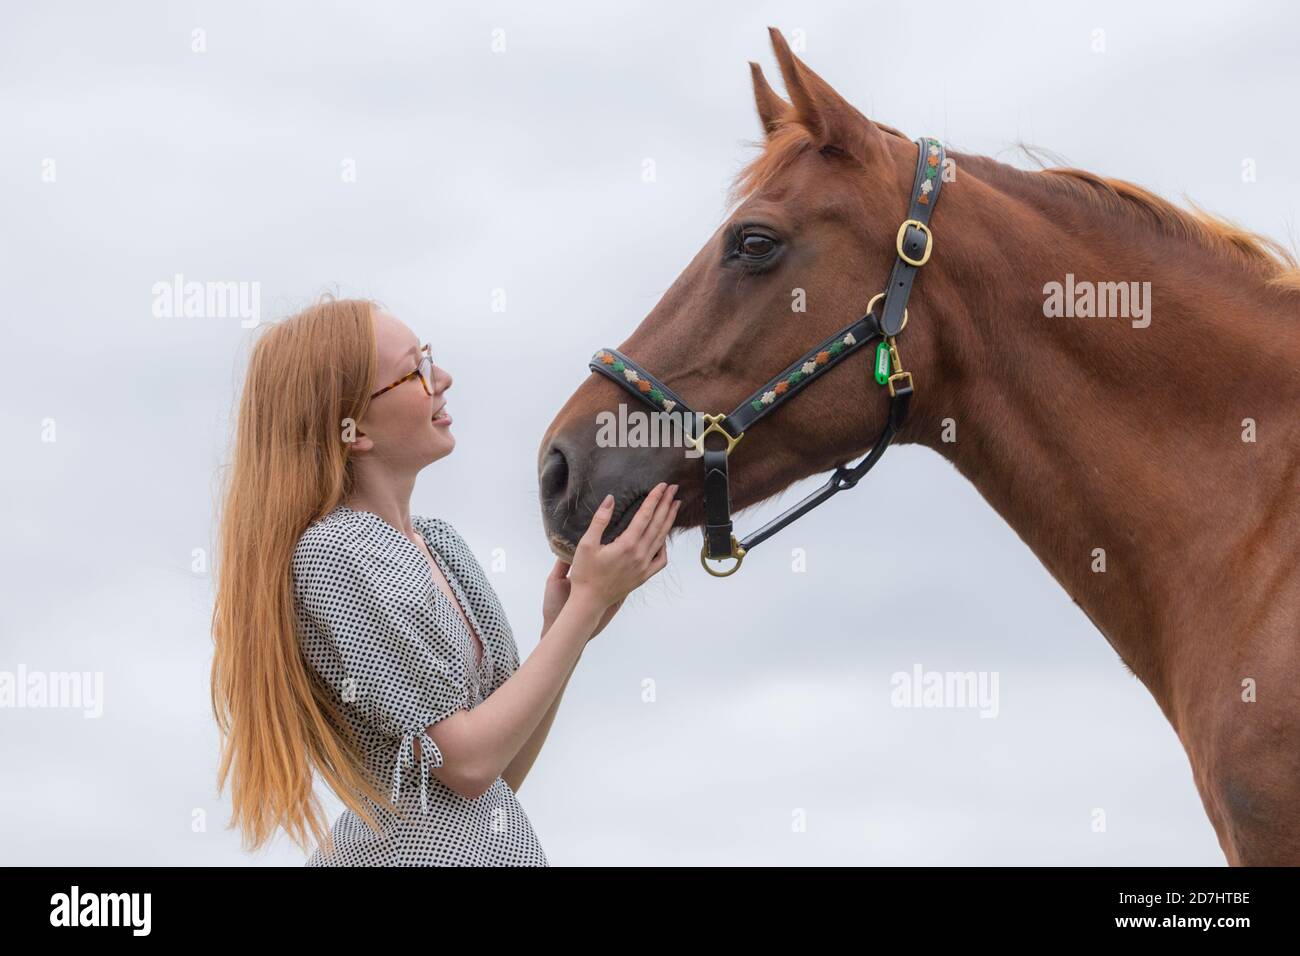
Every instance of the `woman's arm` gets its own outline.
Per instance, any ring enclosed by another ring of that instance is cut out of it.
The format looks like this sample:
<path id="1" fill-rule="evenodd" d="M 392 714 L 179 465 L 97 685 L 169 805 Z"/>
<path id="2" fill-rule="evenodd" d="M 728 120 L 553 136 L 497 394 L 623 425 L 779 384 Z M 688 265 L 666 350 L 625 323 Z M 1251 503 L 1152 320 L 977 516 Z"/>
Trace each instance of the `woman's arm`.
<path id="1" fill-rule="evenodd" d="M 676 487 L 661 482 L 646 496 L 626 529 L 609 545 L 600 542 L 612 513 L 614 497 L 607 495 L 577 545 L 570 577 L 570 595 L 543 640 L 514 674 L 475 708 L 463 709 L 425 728 L 443 756 L 442 763 L 431 772 L 456 792 L 471 799 L 483 794 L 508 768 L 553 709 L 588 640 L 609 620 L 607 616 L 629 593 L 667 565 L 666 536 L 675 519 L 680 502 L 672 500 Z M 421 758 L 416 740 L 415 759 Z"/>
<path id="2" fill-rule="evenodd" d="M 569 679 L 576 668 L 575 664 L 540 724 L 523 748 L 501 776 L 517 793 L 547 739 Z M 558 558 L 547 580 L 543 603 L 543 624 L 541 638 L 544 639 L 567 599 L 572 587 L 567 575 L 572 565 Z M 623 604 L 623 598 L 607 608 L 591 637 L 593 639 L 600 634 Z"/>
<path id="3" fill-rule="evenodd" d="M 554 700 L 536 729 L 515 758 L 501 775 L 514 792 L 518 791 L 544 745 L 557 713 L 569 680 L 576 668 L 577 660 L 570 670 Z"/>
<path id="4" fill-rule="evenodd" d="M 460 711 L 429 726 L 428 732 L 443 755 L 443 765 L 431 770 L 444 784 L 470 800 L 487 791 L 498 776 L 503 775 L 532 739 L 544 719 L 549 727 L 560 695 L 605 610 L 593 593 L 576 588 L 543 640 L 516 672 L 478 706 Z M 530 766 L 541 745 L 540 740 L 528 762 Z"/>

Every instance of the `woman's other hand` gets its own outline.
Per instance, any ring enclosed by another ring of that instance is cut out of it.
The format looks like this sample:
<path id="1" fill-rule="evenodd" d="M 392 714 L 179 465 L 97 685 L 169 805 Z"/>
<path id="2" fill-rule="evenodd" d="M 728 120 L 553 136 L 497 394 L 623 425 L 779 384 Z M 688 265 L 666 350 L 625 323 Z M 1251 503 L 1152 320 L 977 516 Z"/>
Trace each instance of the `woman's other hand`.
<path id="1" fill-rule="evenodd" d="M 571 583 L 568 577 L 570 566 L 568 562 L 558 559 L 547 579 L 544 596 L 542 638 L 547 633 L 567 601 L 571 588 Z M 607 606 L 589 640 L 600 634 L 621 608 L 625 599 L 621 599 Z"/>
<path id="2" fill-rule="evenodd" d="M 542 612 L 543 621 L 542 632 L 543 636 L 548 631 L 567 601 L 572 586 L 568 576 L 570 564 L 557 558 L 554 566 L 547 578 L 545 584 Z"/>

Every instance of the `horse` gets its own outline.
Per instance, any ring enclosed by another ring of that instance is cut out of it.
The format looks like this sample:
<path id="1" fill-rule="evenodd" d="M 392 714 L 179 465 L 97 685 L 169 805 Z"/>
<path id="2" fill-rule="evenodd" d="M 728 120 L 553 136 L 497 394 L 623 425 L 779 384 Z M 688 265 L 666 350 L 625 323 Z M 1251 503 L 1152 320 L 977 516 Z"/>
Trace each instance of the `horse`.
<path id="1" fill-rule="evenodd" d="M 895 340 L 915 384 L 908 416 L 894 440 L 925 446 L 948 460 L 1017 533 L 1152 694 L 1186 751 L 1196 786 L 1229 865 L 1300 865 L 1300 362 L 1300 269 L 1284 246 L 1194 206 L 1183 209 L 1134 184 L 1073 168 L 1020 169 L 977 155 L 946 151 L 943 194 L 929 222 L 933 240 L 908 301 L 910 320 Z M 769 31 L 788 99 L 774 91 L 755 62 L 749 65 L 764 143 L 733 184 L 728 216 L 618 350 L 700 409 L 729 410 L 823 337 L 855 319 L 881 291 L 897 254 L 919 147 L 901 131 L 867 118 L 793 53 L 778 30 Z M 590 374 L 558 411 L 538 447 L 538 480 L 545 534 L 554 553 L 569 558 L 600 499 L 611 490 L 619 503 L 604 540 L 621 532 L 646 494 L 661 480 L 682 485 L 678 529 L 706 526 L 700 468 L 679 449 L 601 447 L 593 424 L 627 397 L 605 376 Z M 864 349 L 844 359 L 739 440 L 727 434 L 732 504 L 745 508 L 860 454 L 885 424 L 886 404 L 870 391 L 874 354 Z M 1100 316 L 1090 284 L 1150 292 L 1134 315 Z M 791 323 L 792 295 L 806 295 L 806 312 Z"/>

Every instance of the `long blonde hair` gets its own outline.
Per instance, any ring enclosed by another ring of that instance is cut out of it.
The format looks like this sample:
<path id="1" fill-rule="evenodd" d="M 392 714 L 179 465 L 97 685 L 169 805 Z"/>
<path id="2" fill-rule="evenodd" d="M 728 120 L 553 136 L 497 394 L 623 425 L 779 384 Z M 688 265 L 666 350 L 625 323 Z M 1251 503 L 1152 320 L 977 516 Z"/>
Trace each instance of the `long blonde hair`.
<path id="1" fill-rule="evenodd" d="M 344 426 L 362 419 L 375 386 L 377 360 L 371 301 L 328 297 L 288 319 L 264 327 L 252 349 L 239 408 L 232 458 L 224 488 L 216 566 L 218 581 L 211 627 L 215 646 L 211 678 L 212 707 L 223 739 L 217 790 L 230 775 L 233 810 L 230 826 L 242 828 L 245 849 L 259 849 L 281 826 L 305 852 L 309 833 L 320 844 L 329 838 L 328 821 L 313 789 L 313 766 L 345 804 L 375 826 L 357 793 L 388 802 L 363 770 L 362 756 L 331 696 L 310 671 L 298 648 L 290 560 L 301 533 L 351 494 L 356 480 Z"/>

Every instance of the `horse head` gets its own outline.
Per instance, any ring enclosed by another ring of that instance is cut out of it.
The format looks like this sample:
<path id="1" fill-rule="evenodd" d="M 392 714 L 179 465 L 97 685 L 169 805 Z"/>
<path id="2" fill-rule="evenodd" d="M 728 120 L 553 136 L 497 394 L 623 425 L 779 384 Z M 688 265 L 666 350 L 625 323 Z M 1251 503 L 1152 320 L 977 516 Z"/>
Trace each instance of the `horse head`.
<path id="1" fill-rule="evenodd" d="M 733 188 L 731 210 L 652 310 L 616 351 L 655 373 L 660 383 L 700 413 L 726 414 L 814 345 L 862 316 L 885 286 L 895 261 L 899 225 L 906 217 L 919 154 L 917 144 L 896 130 L 870 121 L 791 52 L 779 31 L 770 32 L 789 101 L 772 90 L 758 65 L 750 63 L 756 107 L 765 138 L 763 152 L 741 172 Z M 600 422 L 618 415 L 620 403 L 646 412 L 605 376 L 592 375 L 569 398 L 545 432 L 539 451 L 539 484 L 545 531 L 554 552 L 568 558 L 604 495 L 613 493 L 617 505 L 604 539 L 620 534 L 646 494 L 661 480 L 681 484 L 678 527 L 702 526 L 705 521 L 702 469 L 686 444 L 639 443 L 635 447 L 598 441 Z M 742 508 L 772 497 L 800 479 L 830 469 L 864 451 L 884 427 L 889 408 L 873 378 L 874 351 L 866 348 L 843 359 L 796 399 L 773 409 L 769 420 L 735 444 L 730 483 L 731 507 Z M 913 361 L 930 351 L 929 333 L 918 322 L 907 334 L 907 350 Z"/>

